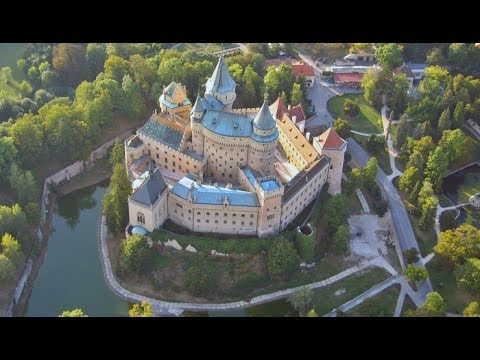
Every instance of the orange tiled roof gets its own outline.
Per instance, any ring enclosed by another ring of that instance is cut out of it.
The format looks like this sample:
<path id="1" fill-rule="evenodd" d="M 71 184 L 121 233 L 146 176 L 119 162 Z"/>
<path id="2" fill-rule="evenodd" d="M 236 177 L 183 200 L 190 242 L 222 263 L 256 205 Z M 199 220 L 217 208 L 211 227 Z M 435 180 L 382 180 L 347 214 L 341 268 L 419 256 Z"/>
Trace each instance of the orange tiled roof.
<path id="1" fill-rule="evenodd" d="M 269 108 L 275 119 L 281 119 L 283 115 L 283 114 L 287 113 L 288 109 L 280 97 L 278 97 L 276 101 L 269 106 Z"/>
<path id="2" fill-rule="evenodd" d="M 342 82 L 340 83 L 351 82 L 356 82 L 360 83 L 362 81 L 364 74 L 362 73 L 335 73 L 334 72 L 333 77 L 335 83 Z"/>
<path id="3" fill-rule="evenodd" d="M 323 133 L 317 137 L 317 140 L 322 147 L 322 148 L 335 149 L 339 149 L 346 143 L 336 132 L 333 128 L 334 127 L 331 127 Z"/>
<path id="4" fill-rule="evenodd" d="M 298 105 L 293 107 L 289 110 L 288 109 L 287 113 L 292 120 L 293 116 L 296 116 L 296 121 L 297 123 L 302 121 L 306 119 L 306 116 L 304 112 L 303 108 L 301 104 Z"/>
<path id="5" fill-rule="evenodd" d="M 308 76 L 314 76 L 314 69 L 310 66 L 302 62 L 297 62 L 299 63 L 294 63 L 292 64 L 292 68 L 293 72 L 296 77 L 301 75 Z"/>
<path id="6" fill-rule="evenodd" d="M 293 123 L 286 113 L 280 120 L 276 120 L 277 126 L 285 135 L 292 143 L 302 156 L 308 163 L 314 160 L 319 154 L 300 131 Z"/>

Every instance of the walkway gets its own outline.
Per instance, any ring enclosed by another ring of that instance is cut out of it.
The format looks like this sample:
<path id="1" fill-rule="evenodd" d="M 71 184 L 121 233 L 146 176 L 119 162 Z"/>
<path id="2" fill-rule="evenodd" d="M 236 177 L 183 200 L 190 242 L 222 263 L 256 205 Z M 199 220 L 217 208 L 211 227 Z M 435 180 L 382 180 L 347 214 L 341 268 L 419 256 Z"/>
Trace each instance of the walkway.
<path id="1" fill-rule="evenodd" d="M 460 204 L 447 207 L 443 207 L 438 204 L 437 206 L 435 219 L 434 222 L 434 229 L 437 236 L 437 239 L 439 239 L 440 233 L 440 220 L 439 220 L 441 215 L 444 211 L 455 210 L 457 211 L 457 214 L 455 218 L 456 219 L 460 216 L 460 212 L 458 209 L 465 206 L 469 205 L 468 201 L 467 203 Z"/>
<path id="2" fill-rule="evenodd" d="M 350 130 L 351 133 L 356 134 L 362 136 L 368 137 L 372 135 L 378 136 L 382 136 L 384 135 L 383 133 L 379 133 L 375 134 L 359 132 L 354 130 Z"/>
<path id="3" fill-rule="evenodd" d="M 393 185 L 391 181 L 385 174 L 382 169 L 378 168 L 377 173 L 377 180 L 384 189 L 388 200 L 391 216 L 396 234 L 402 253 L 413 247 L 419 250 L 418 244 L 414 232 L 404 205 L 399 195 L 397 190 Z M 348 145 L 347 150 L 352 154 L 352 159 L 364 167 L 369 159 L 369 156 L 363 148 L 353 139 L 349 138 L 347 141 Z M 425 299 L 426 295 L 433 290 L 429 279 L 428 279 L 419 286 L 423 299 Z"/>
<path id="4" fill-rule="evenodd" d="M 106 231 L 105 218 L 102 214 L 99 229 L 100 255 L 105 277 L 108 285 L 117 295 L 128 301 L 139 303 L 143 301 L 151 303 L 154 309 L 155 314 L 180 314 L 182 310 L 201 311 L 217 311 L 244 308 L 269 302 L 290 296 L 294 292 L 305 286 L 311 289 L 316 289 L 330 285 L 355 273 L 364 270 L 373 266 L 387 266 L 387 271 L 391 271 L 385 263 L 378 259 L 373 259 L 369 261 L 364 261 L 357 265 L 349 268 L 327 279 L 309 284 L 255 297 L 248 301 L 241 301 L 226 303 L 215 304 L 209 303 L 185 303 L 161 301 L 138 294 L 132 292 L 122 287 L 114 277 L 111 264 L 108 253 L 108 249 L 106 241 Z"/>
<path id="5" fill-rule="evenodd" d="M 365 198 L 364 195 L 360 189 L 357 189 L 355 190 L 360 202 L 364 212 L 367 214 L 371 213 L 370 212 L 370 209 L 368 203 Z"/>
<path id="6" fill-rule="evenodd" d="M 389 181 L 392 181 L 396 177 L 402 175 L 403 173 L 397 169 L 396 165 L 395 158 L 399 156 L 398 152 L 394 149 L 393 142 L 391 138 L 390 134 L 388 134 L 387 145 L 389 156 L 390 165 L 392 170 L 392 174 L 388 176 Z M 386 114 L 388 108 L 384 105 L 381 110 L 382 124 L 383 124 L 384 132 L 383 134 L 386 136 L 389 125 L 389 121 Z"/>

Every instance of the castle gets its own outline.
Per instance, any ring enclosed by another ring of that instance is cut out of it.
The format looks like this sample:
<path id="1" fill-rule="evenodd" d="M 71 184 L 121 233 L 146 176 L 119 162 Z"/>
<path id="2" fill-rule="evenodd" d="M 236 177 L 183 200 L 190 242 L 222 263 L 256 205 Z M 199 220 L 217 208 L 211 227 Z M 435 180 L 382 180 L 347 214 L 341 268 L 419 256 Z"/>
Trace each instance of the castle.
<path id="1" fill-rule="evenodd" d="M 233 109 L 236 85 L 229 72 L 222 55 L 212 75 L 206 82 L 206 90 L 203 97 L 197 96 L 193 107 L 187 97 L 185 87 L 174 82 L 164 89 L 159 99 L 160 113 L 155 112 L 137 132 L 125 142 L 125 161 L 133 192 L 128 200 L 130 225 L 143 227 L 150 232 L 159 227 L 168 219 L 192 231 L 256 235 L 261 237 L 280 233 L 319 194 L 325 182 L 329 181 L 329 192 L 334 194 L 341 191 L 341 179 L 346 142 L 331 128 L 313 140 L 313 147 L 308 140 L 310 134 L 303 135 L 303 126 L 298 124 L 295 116 L 289 117 L 294 110 L 286 107 L 279 98 L 269 109 L 266 97 L 260 109 Z M 295 114 L 304 114 L 302 109 Z"/>

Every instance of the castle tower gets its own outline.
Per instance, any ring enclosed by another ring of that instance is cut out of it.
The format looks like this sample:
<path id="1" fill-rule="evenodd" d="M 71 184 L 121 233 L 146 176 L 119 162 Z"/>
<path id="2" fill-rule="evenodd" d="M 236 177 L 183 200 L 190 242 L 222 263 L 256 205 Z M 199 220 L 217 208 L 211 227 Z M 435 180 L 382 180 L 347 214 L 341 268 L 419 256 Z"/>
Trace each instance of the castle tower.
<path id="1" fill-rule="evenodd" d="M 205 94 L 212 96 L 221 102 L 225 107 L 224 111 L 231 111 L 233 103 L 236 97 L 235 89 L 236 85 L 229 72 L 223 56 L 220 57 L 216 67 L 211 77 L 207 80 L 206 85 L 206 90 Z"/>
<path id="2" fill-rule="evenodd" d="M 333 195 L 341 193 L 341 183 L 343 170 L 344 156 L 347 147 L 347 143 L 335 131 L 332 126 L 328 130 L 313 139 L 313 147 L 322 155 L 326 155 L 330 160 L 328 176 L 327 180 L 329 184 L 328 192 Z"/>
<path id="3" fill-rule="evenodd" d="M 195 104 L 190 112 L 190 121 L 192 132 L 192 139 L 193 151 L 199 155 L 203 155 L 204 142 L 204 138 L 202 130 L 203 128 L 201 121 L 205 110 L 203 105 L 199 94 L 198 93 Z"/>
<path id="4" fill-rule="evenodd" d="M 252 140 L 249 149 L 248 166 L 265 176 L 274 174 L 274 155 L 277 144 L 279 133 L 276 127 L 276 122 L 269 109 L 267 102 L 267 95 L 265 95 L 265 100 L 260 110 L 253 121 L 253 132 L 251 138 Z"/>

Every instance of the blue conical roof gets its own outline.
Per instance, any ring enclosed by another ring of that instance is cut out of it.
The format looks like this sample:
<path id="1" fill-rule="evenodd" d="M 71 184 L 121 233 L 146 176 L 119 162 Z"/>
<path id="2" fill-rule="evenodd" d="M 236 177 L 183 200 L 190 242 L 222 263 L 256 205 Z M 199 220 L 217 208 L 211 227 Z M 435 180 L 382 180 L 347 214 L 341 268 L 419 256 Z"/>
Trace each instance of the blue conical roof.
<path id="1" fill-rule="evenodd" d="M 234 91 L 236 84 L 232 78 L 229 72 L 223 56 L 221 56 L 213 73 L 211 77 L 207 80 L 206 87 L 206 92 L 211 93 L 215 92 L 220 93 L 225 93 Z"/>
<path id="2" fill-rule="evenodd" d="M 275 127 L 276 123 L 269 109 L 266 98 L 259 112 L 256 116 L 253 121 L 253 125 L 258 129 L 263 130 L 269 130 Z"/>
<path id="3" fill-rule="evenodd" d="M 203 112 L 205 110 L 203 105 L 199 94 L 197 94 L 197 97 L 194 105 L 191 111 L 194 112 Z"/>

